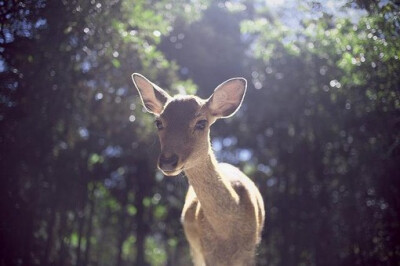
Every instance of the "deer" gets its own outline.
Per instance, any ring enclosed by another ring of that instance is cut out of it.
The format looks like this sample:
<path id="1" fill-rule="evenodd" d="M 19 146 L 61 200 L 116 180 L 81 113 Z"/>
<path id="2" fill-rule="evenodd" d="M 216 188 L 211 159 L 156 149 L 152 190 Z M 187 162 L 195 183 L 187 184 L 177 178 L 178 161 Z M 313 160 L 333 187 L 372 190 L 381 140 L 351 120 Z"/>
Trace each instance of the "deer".
<path id="1" fill-rule="evenodd" d="M 208 266 L 223 265 L 230 266 L 255 265 L 256 250 L 261 238 L 265 217 L 264 203 L 261 194 L 253 181 L 237 168 L 230 164 L 217 162 L 216 157 L 212 149 L 210 139 L 210 127 L 217 119 L 232 117 L 241 106 L 247 87 L 246 79 L 237 77 L 228 80 L 217 86 L 212 95 L 206 100 L 194 95 L 176 95 L 172 97 L 168 93 L 139 73 L 132 73 L 132 80 L 139 94 L 145 110 L 155 116 L 155 125 L 157 129 L 161 147 L 161 151 L 158 160 L 158 167 L 165 176 L 176 176 L 182 173 L 186 176 L 189 184 L 181 216 L 184 232 L 190 247 L 192 261 L 195 266 Z"/>

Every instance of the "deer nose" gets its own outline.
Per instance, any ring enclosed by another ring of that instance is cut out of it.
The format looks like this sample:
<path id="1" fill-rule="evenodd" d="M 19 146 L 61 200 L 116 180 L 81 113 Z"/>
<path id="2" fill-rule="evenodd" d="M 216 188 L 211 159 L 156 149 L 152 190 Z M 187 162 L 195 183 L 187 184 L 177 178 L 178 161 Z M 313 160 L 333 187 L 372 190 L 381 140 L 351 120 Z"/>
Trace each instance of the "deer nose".
<path id="1" fill-rule="evenodd" d="M 163 153 L 160 155 L 159 162 L 159 167 L 163 170 L 170 171 L 175 169 L 178 163 L 178 156 L 175 154 L 171 154 Z"/>

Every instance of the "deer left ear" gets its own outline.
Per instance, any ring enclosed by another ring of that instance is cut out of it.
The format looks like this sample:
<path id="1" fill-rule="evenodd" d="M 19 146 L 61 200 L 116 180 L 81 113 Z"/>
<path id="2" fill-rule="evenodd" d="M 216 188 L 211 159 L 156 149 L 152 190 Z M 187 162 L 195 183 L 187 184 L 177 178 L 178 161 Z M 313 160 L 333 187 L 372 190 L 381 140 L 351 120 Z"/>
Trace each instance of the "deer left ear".
<path id="1" fill-rule="evenodd" d="M 166 102 L 171 98 L 168 93 L 163 90 L 159 87 L 140 74 L 134 73 L 132 77 L 133 82 L 138 91 L 144 105 L 147 111 L 156 115 L 159 115 L 162 111 Z"/>
<path id="2" fill-rule="evenodd" d="M 207 105 L 212 115 L 218 118 L 224 118 L 232 116 L 239 108 L 243 100 L 246 91 L 247 83 L 246 79 L 242 78 L 233 78 L 224 82 L 217 87 L 214 92 L 211 96 L 207 101 Z"/>

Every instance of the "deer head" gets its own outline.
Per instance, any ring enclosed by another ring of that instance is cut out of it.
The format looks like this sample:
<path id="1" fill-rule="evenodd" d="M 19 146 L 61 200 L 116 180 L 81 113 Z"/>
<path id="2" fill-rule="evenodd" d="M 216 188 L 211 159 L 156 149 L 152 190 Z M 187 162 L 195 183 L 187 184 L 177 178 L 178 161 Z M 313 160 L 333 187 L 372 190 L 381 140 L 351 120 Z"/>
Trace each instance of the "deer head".
<path id="1" fill-rule="evenodd" d="M 158 161 L 158 167 L 165 175 L 170 176 L 176 175 L 187 169 L 194 167 L 207 157 L 211 150 L 209 131 L 211 125 L 219 118 L 224 118 L 232 116 L 239 108 L 243 100 L 245 94 L 247 83 L 244 78 L 233 78 L 226 81 L 219 85 L 208 99 L 202 99 L 193 95 L 189 96 L 177 95 L 172 97 L 165 91 L 138 73 L 133 73 L 132 78 L 146 110 L 156 116 L 155 124 L 157 128 L 161 146 L 161 152 Z"/>

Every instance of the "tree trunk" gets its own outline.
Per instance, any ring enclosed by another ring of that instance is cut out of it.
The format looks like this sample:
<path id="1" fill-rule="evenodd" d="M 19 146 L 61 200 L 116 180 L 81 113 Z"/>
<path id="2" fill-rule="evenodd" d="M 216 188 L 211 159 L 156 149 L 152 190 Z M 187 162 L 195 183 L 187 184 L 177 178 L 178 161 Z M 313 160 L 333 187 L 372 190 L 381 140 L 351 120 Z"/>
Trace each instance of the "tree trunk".
<path id="1" fill-rule="evenodd" d="M 43 257 L 42 260 L 43 265 L 48 265 L 49 263 L 51 251 L 51 249 L 54 245 L 53 246 L 54 236 L 54 229 L 56 213 L 55 207 L 51 207 L 50 210 L 50 220 L 47 229 L 47 237 L 46 244 Z"/>
<path id="2" fill-rule="evenodd" d="M 81 246 L 83 233 L 84 223 L 85 221 L 83 212 L 85 211 L 83 210 L 79 210 L 77 211 L 79 227 L 78 230 L 78 244 L 76 250 L 76 266 L 80 266 L 81 264 Z"/>
<path id="3" fill-rule="evenodd" d="M 58 238 L 60 243 L 60 246 L 58 260 L 58 265 L 61 266 L 65 265 L 66 260 L 66 256 L 67 252 L 66 250 L 64 237 L 66 234 L 66 228 L 65 228 L 67 225 L 66 221 L 67 217 L 65 211 L 62 211 L 61 214 L 60 222 L 60 226 L 58 234 Z"/>
<path id="4" fill-rule="evenodd" d="M 126 219 L 126 210 L 127 200 L 129 189 L 130 188 L 126 188 L 125 190 L 125 194 L 123 198 L 122 206 L 121 211 L 119 222 L 120 233 L 118 239 L 117 248 L 118 252 L 117 253 L 116 266 L 121 266 L 122 264 L 122 258 L 123 244 L 126 238 L 126 227 L 125 223 Z"/>
<path id="5" fill-rule="evenodd" d="M 147 233 L 147 228 L 145 218 L 145 209 L 143 203 L 145 197 L 148 190 L 150 180 L 152 180 L 150 172 L 146 161 L 139 164 L 142 167 L 139 167 L 136 178 L 136 185 L 135 192 L 136 190 L 135 201 L 135 205 L 137 209 L 136 218 L 136 246 L 137 252 L 136 265 L 148 265 L 145 260 L 145 240 Z"/>
<path id="6" fill-rule="evenodd" d="M 145 251 L 144 246 L 145 242 L 144 213 L 144 209 L 143 202 L 144 196 L 140 189 L 139 189 L 136 195 L 137 200 L 136 201 L 137 212 L 136 217 L 137 221 L 136 234 L 136 244 L 137 252 L 136 265 L 145 265 L 145 260 L 144 255 Z"/>
<path id="7" fill-rule="evenodd" d="M 86 234 L 86 245 L 83 263 L 84 266 L 88 265 L 89 258 L 91 245 L 91 241 L 90 240 L 92 232 L 93 224 L 93 219 L 95 208 L 95 200 L 94 195 L 96 188 L 96 187 L 94 184 L 89 199 L 89 209 L 88 228 Z"/>

